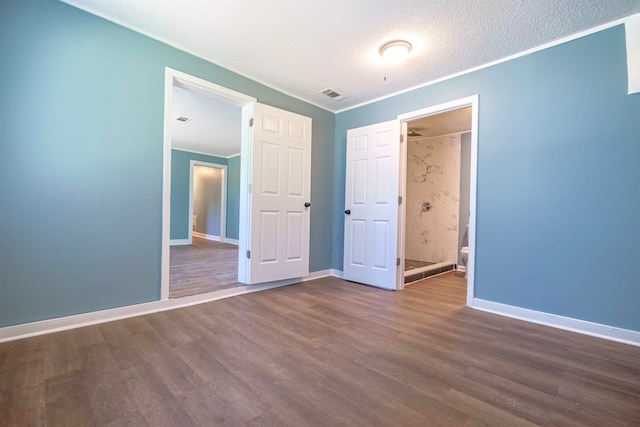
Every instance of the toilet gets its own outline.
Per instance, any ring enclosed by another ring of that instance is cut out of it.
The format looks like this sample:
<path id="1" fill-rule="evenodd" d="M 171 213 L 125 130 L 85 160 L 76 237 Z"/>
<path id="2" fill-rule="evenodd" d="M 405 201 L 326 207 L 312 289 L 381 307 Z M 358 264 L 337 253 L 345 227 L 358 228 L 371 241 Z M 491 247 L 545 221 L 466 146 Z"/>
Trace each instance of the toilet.
<path id="1" fill-rule="evenodd" d="M 468 270 L 467 265 L 468 267 L 468 258 L 469 248 L 468 246 L 464 246 L 460 248 L 460 253 L 463 265 L 465 266 L 465 278 L 467 278 L 467 274 Z M 467 236 L 468 234 L 469 226 L 467 223 Z"/>
<path id="2" fill-rule="evenodd" d="M 467 246 L 465 246 L 460 249 L 460 253 L 462 260 L 463 263 L 465 267 L 465 278 L 467 278 L 467 275 L 468 269 L 466 268 L 468 263 L 468 259 L 469 247 Z"/>

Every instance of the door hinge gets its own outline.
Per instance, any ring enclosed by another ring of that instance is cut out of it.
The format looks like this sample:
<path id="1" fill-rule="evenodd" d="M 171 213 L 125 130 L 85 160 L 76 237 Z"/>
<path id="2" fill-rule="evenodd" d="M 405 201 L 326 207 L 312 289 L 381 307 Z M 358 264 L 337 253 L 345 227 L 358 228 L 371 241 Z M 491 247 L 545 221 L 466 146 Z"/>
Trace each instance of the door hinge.
<path id="1" fill-rule="evenodd" d="M 252 185 L 250 184 L 248 184 L 248 193 L 251 193 L 252 191 Z"/>
<path id="2" fill-rule="evenodd" d="M 400 136 L 400 143 L 403 143 L 404 141 L 404 136 L 402 133 Z"/>
<path id="3" fill-rule="evenodd" d="M 400 266 L 401 261 L 400 258 L 397 258 L 396 265 L 399 266 Z"/>
<path id="4" fill-rule="evenodd" d="M 402 203 L 402 196 L 398 196 L 398 205 L 401 205 Z"/>
<path id="5" fill-rule="evenodd" d="M 249 121 L 249 127 L 253 127 L 254 121 L 254 120 L 252 117 Z"/>
<path id="6" fill-rule="evenodd" d="M 251 252 L 252 251 L 248 250 L 246 252 L 246 256 L 249 260 L 251 257 Z"/>

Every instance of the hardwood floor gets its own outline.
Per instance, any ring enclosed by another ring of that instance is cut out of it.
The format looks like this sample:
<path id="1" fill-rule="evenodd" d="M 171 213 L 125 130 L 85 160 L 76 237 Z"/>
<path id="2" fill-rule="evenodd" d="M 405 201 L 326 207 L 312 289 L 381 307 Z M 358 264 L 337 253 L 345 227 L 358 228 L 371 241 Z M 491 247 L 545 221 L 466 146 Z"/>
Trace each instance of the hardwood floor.
<path id="1" fill-rule="evenodd" d="M 193 245 L 179 245 L 170 247 L 170 277 L 169 294 L 170 298 L 174 298 L 214 291 L 243 285 L 236 281 L 238 277 L 238 246 L 204 239 L 193 236 Z"/>
<path id="2" fill-rule="evenodd" d="M 465 280 L 454 272 L 412 284 L 400 292 L 384 291 L 331 277 L 174 310 L 12 342 L 0 344 L 0 426 L 189 426 L 193 425 L 354 426 L 636 426 L 640 425 L 640 348 L 540 326 L 464 308 Z"/>

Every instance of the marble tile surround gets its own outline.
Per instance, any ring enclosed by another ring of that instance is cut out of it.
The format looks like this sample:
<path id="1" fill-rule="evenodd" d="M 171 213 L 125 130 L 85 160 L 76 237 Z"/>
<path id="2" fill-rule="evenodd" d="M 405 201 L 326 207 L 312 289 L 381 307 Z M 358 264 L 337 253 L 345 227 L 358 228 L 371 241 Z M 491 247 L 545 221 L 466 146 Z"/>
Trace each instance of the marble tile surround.
<path id="1" fill-rule="evenodd" d="M 460 160 L 461 138 L 460 134 L 411 139 L 408 143 L 406 203 L 406 229 L 405 258 L 434 262 L 457 262 L 458 254 L 460 171 Z M 424 202 L 431 202 L 433 207 L 429 212 L 423 212 L 421 208 Z"/>

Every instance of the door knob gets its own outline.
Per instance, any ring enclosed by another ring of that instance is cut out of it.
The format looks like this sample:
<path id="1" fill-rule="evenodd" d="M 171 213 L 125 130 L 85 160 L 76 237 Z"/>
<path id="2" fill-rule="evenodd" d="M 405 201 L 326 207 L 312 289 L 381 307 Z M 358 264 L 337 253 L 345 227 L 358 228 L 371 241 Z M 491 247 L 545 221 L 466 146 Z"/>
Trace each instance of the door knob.
<path id="1" fill-rule="evenodd" d="M 309 202 L 305 202 L 304 205 L 306 208 L 310 207 L 311 205 L 311 203 Z"/>
<path id="2" fill-rule="evenodd" d="M 345 210 L 345 214 L 350 215 L 351 213 L 350 209 L 346 209 L 348 210 Z"/>

